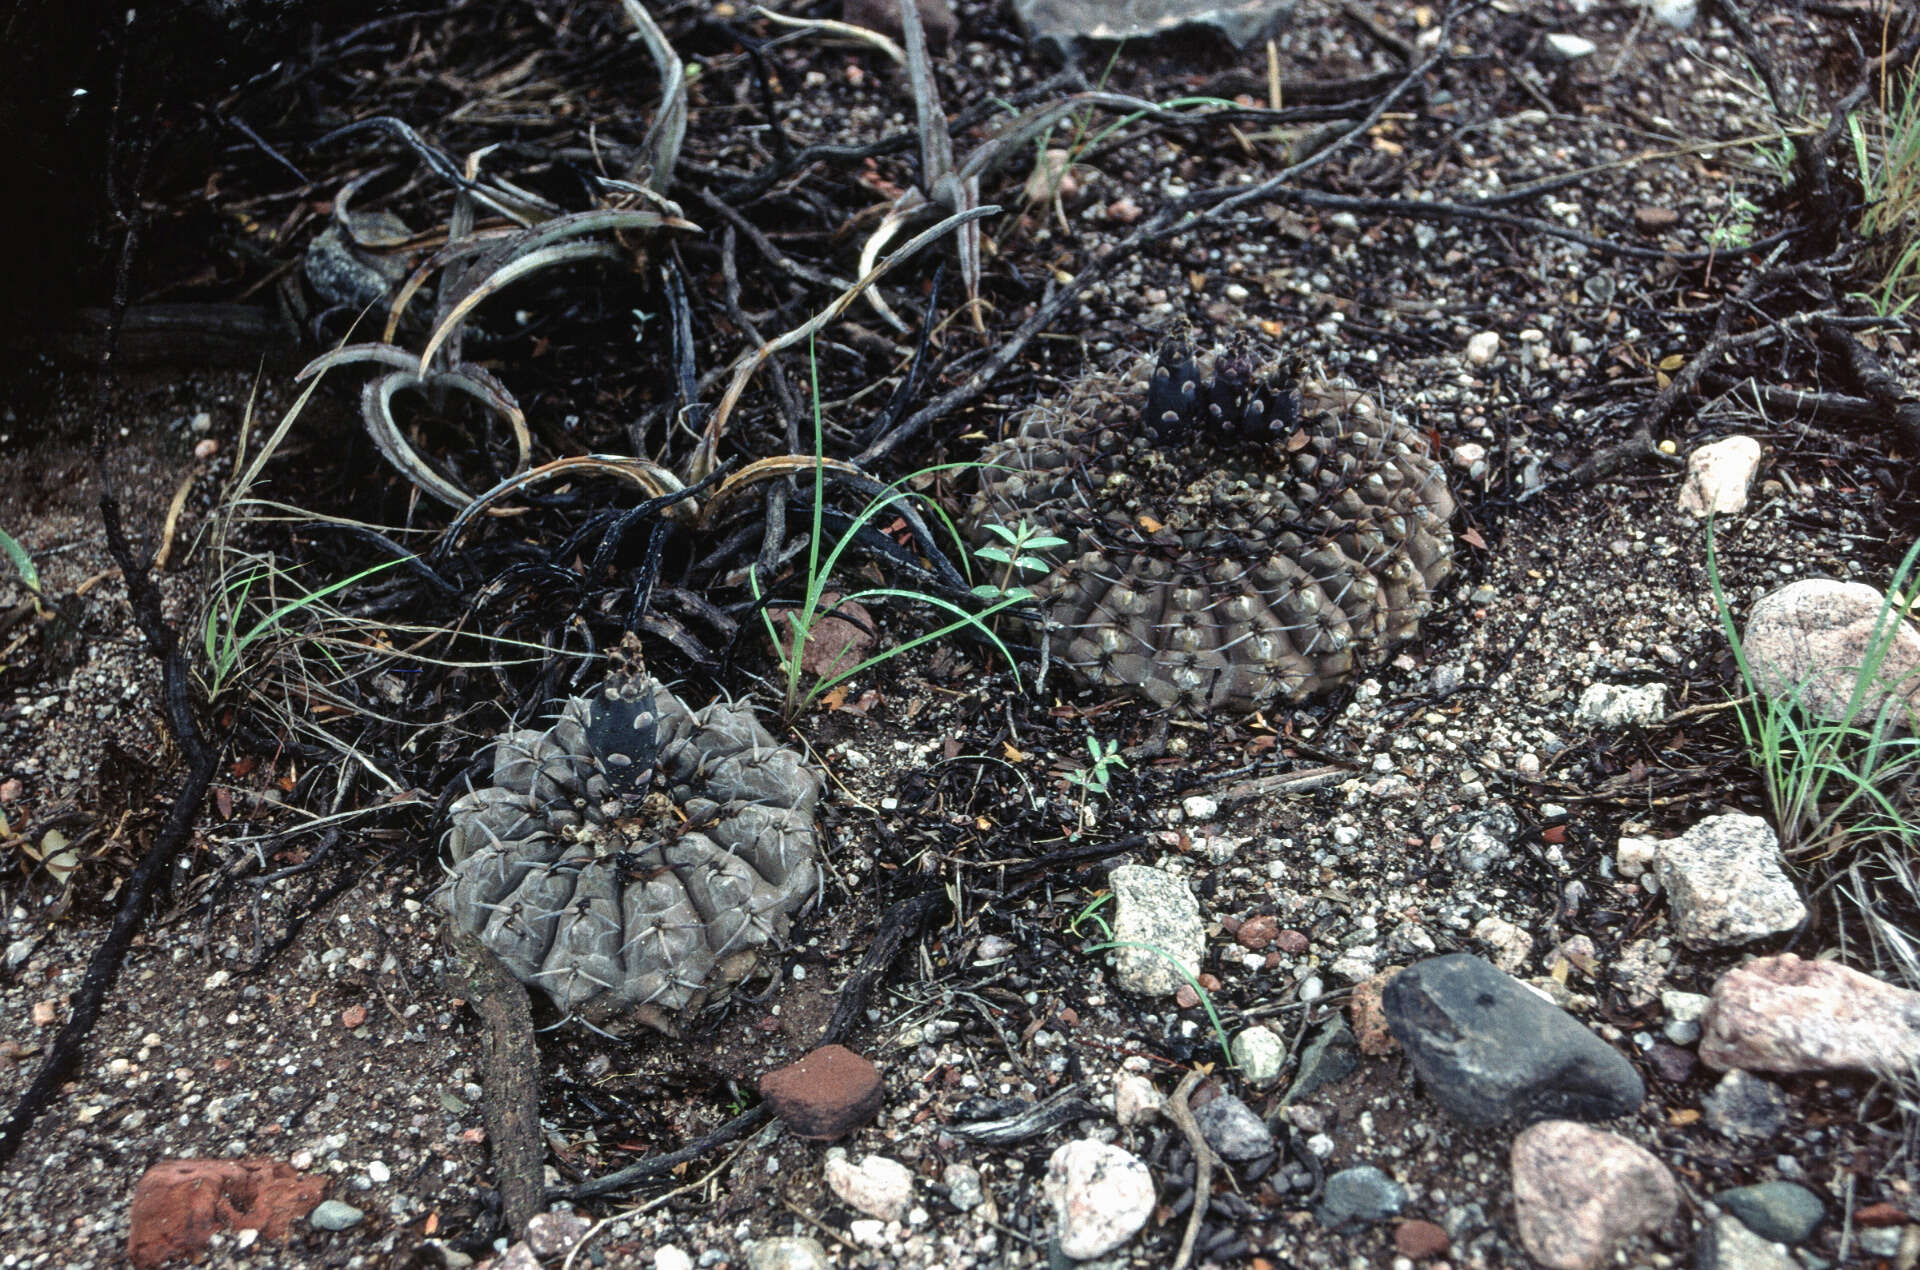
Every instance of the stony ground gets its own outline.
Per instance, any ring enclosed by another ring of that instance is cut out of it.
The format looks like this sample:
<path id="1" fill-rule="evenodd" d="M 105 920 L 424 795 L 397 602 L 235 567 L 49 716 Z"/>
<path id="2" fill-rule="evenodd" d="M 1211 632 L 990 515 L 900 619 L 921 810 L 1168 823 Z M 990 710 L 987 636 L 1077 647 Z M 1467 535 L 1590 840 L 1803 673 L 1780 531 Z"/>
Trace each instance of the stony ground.
<path id="1" fill-rule="evenodd" d="M 1607 1127 L 1648 1149 L 1678 1180 L 1680 1215 L 1628 1247 L 1636 1266 L 1688 1261 L 1728 1187 L 1787 1178 L 1820 1194 L 1828 1214 L 1799 1263 L 1912 1264 L 1910 1160 L 1893 1094 L 1861 1074 L 1781 1078 L 1784 1125 L 1759 1129 L 1710 1100 L 1721 1076 L 1695 1061 L 1689 999 L 1751 953 L 1833 954 L 1846 931 L 1815 865 L 1795 871 L 1816 912 L 1799 930 L 1705 954 L 1677 942 L 1666 901 L 1616 867 L 1621 837 L 1668 837 L 1717 812 L 1761 810 L 1739 743 L 1702 522 L 1676 509 L 1681 455 L 1737 431 L 1766 446 L 1748 509 L 1717 526 L 1732 611 L 1796 577 L 1885 581 L 1910 532 L 1911 480 L 1894 438 L 1828 420 L 1814 427 L 1722 397 L 1661 423 L 1672 450 L 1596 480 L 1568 476 L 1626 428 L 1700 339 L 1685 310 L 1725 299 L 1723 282 L 1527 231 L 1270 207 L 1262 233 L 1198 232 L 1126 264 L 1085 296 L 1068 346 L 969 422 L 983 432 L 1081 368 L 1131 357 L 1176 318 L 1283 337 L 1327 373 L 1351 377 L 1430 435 L 1460 501 L 1459 568 L 1424 636 L 1330 701 L 1241 721 L 1176 722 L 1160 745 L 1139 707 L 1055 681 L 1029 694 L 978 647 L 948 643 L 899 658 L 794 725 L 831 778 L 827 900 L 802 919 L 785 969 L 674 1039 L 614 1041 L 566 1024 L 540 1033 L 549 1185 L 560 1188 L 701 1135 L 754 1101 L 757 1076 L 807 1052 L 887 905 L 922 883 L 946 889 L 952 914 L 900 959 L 852 1043 L 882 1071 L 884 1109 L 841 1147 L 902 1162 L 916 1181 L 896 1222 L 851 1209 L 826 1181 L 833 1150 L 770 1127 L 622 1200 L 583 1206 L 602 1225 L 571 1265 L 742 1265 L 774 1236 L 812 1238 L 831 1265 L 1040 1266 L 1056 1224 L 1040 1184 L 1056 1147 L 1086 1137 L 1128 1146 L 1154 1174 L 1157 1211 L 1105 1264 L 1171 1264 L 1191 1205 L 1192 1155 L 1165 1120 L 1118 1123 L 1116 1078 L 1142 1076 L 1164 1093 L 1221 1052 L 1200 1000 L 1125 991 L 1098 944 L 1112 868 L 1130 862 L 1185 881 L 1205 923 L 1204 986 L 1230 1032 L 1269 1029 L 1285 1063 L 1262 1084 L 1220 1065 L 1212 1078 L 1278 1131 L 1276 1154 L 1235 1174 L 1199 1233 L 1199 1261 L 1227 1265 L 1528 1264 L 1517 1233 L 1508 1128 L 1466 1129 L 1439 1108 L 1400 1051 L 1368 1044 L 1341 1073 L 1310 1049 L 1376 975 L 1443 952 L 1471 951 L 1544 988 L 1644 1076 L 1646 1100 Z M 272 752 L 234 752 L 168 895 L 136 943 L 75 1079 L 33 1131 L 0 1190 L 1 1266 L 108 1266 L 124 1255 L 134 1181 L 166 1157 L 271 1158 L 326 1178 L 361 1217 L 338 1232 L 299 1225 L 285 1245 L 216 1235 L 217 1265 L 454 1265 L 493 1253 L 478 1024 L 453 983 L 438 926 L 435 791 L 408 791 L 324 844 L 281 805 L 300 767 Z M 154 545 L 183 487 L 164 591 L 189 633 L 203 578 L 192 546 L 230 470 L 251 376 L 208 373 L 127 379 L 108 395 L 69 373 L 43 417 L 7 419 L 0 523 L 31 552 L 56 611 L 0 633 L 0 808 L 9 831 L 0 996 L 0 1097 L 22 1090 L 65 1010 L 127 870 L 153 832 L 178 770 L 92 506 L 86 427 L 109 410 L 121 495 Z M 1405 198 L 1469 199 L 1576 169 L 1591 175 L 1528 206 L 1562 226 L 1639 246 L 1692 252 L 1785 226 L 1768 113 L 1726 27 L 1707 19 L 1681 33 L 1626 6 L 1544 6 L 1541 28 L 1590 38 L 1598 52 L 1560 73 L 1529 45 L 1498 52 L 1500 94 L 1442 88 L 1419 114 L 1389 114 L 1342 181 Z M 1025 264 L 1116 237 L 1140 210 L 1196 187 L 1260 178 L 1246 154 L 1143 130 L 1089 163 L 1063 232 L 1041 208 L 1006 224 Z M 782 110 L 796 135 L 874 135 L 903 124 L 907 105 L 854 54 L 794 47 Z M 1793 101 L 1830 101 L 1834 30 L 1810 11 L 1767 13 L 1763 31 Z M 1289 74 L 1356 75 L 1391 63 L 1328 11 L 1278 41 Z M 1315 1177 L 1373 1165 L 1401 1189 L 1371 1220 L 1338 1221 Z M 1034 78 L 996 39 L 970 42 L 965 5 L 955 70 L 983 92 Z M 289 492 L 352 423 L 319 408 L 275 479 Z M 1641 722 L 1600 721 L 1580 706 L 1591 685 L 1659 689 Z M 963 1130 L 1052 1098 L 1069 1109 L 1028 1136 L 992 1143 Z M 1104 795 L 1075 788 L 1092 736 L 1135 754 Z M 1209 93 L 1265 85 L 1253 56 L 1188 78 Z M 1038 853 L 1105 842 L 1115 851 L 1037 873 L 1018 866 Z M 1308 788 L 1275 794 L 1259 778 L 1304 767 L 1330 769 Z M 1418 9 L 1389 22 L 1416 43 L 1432 17 Z M 1912 336 L 1881 334 L 1880 352 L 1903 367 Z M 284 375 L 263 389 L 264 418 L 288 401 Z M 1434 129 L 1452 129 L 1442 161 L 1419 144 Z M 1477 38 L 1513 37 L 1515 24 L 1489 15 Z M 30 598 L 7 576 L 0 613 Z M 1304 1067 L 1326 1082 L 1286 1097 Z M 1844 959 L 1878 970 L 1855 938 Z"/>

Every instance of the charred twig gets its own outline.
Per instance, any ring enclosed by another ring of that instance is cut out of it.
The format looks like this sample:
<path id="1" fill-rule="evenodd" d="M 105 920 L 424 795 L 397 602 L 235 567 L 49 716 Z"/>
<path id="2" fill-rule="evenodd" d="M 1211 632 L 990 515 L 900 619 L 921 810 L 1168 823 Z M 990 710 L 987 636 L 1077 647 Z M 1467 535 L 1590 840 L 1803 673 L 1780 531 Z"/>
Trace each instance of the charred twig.
<path id="1" fill-rule="evenodd" d="M 95 409 L 92 451 L 100 487 L 99 508 L 110 553 L 120 567 L 137 624 L 162 665 L 163 710 L 169 730 L 189 761 L 187 776 L 155 838 L 125 882 L 109 931 L 92 955 L 73 999 L 71 1014 L 50 1045 L 45 1061 L 0 1127 L 0 1166 L 12 1159 L 33 1123 L 72 1074 L 154 891 L 191 834 L 198 810 L 219 766 L 220 747 L 205 740 L 193 710 L 190 667 L 173 628 L 165 619 L 160 592 L 145 561 L 138 559 L 124 533 L 119 503 L 106 461 L 109 411 L 103 399 Z M 125 306 L 126 282 L 135 236 L 129 226 L 123 244 L 113 320 L 109 323 L 108 368 L 112 368 L 113 328 Z"/>
<path id="2" fill-rule="evenodd" d="M 1635 458 L 1653 457 L 1668 458 L 1658 450 L 1653 433 L 1696 388 L 1703 374 L 1730 350 L 1776 334 L 1773 326 L 1735 336 L 1730 329 L 1736 312 L 1747 312 L 1764 285 L 1813 272 L 1817 266 L 1803 264 L 1756 269 L 1735 295 L 1722 303 L 1711 335 L 1698 353 L 1676 372 L 1637 421 L 1627 437 L 1592 454 L 1558 484 L 1588 484 L 1608 477 Z"/>
<path id="3" fill-rule="evenodd" d="M 515 1238 L 524 1236 L 528 1220 L 542 1210 L 545 1151 L 539 1121 L 539 1064 L 528 991 L 477 938 L 448 922 L 447 928 L 464 990 L 486 1028 L 482 1038 L 484 1103 L 483 1114 L 505 1223 Z"/>
<path id="4" fill-rule="evenodd" d="M 800 262 L 780 251 L 757 226 L 719 197 L 702 188 L 689 186 L 685 192 L 692 200 L 713 211 L 739 232 L 770 265 L 780 272 L 819 286 L 842 290 L 852 285 L 847 281 Z"/>
<path id="5" fill-rule="evenodd" d="M 1841 353 L 1856 384 L 1871 397 L 1874 405 L 1892 420 L 1907 448 L 1920 453 L 1920 404 L 1885 366 L 1876 354 L 1844 327 L 1824 322 L 1816 322 L 1824 342 Z"/>
<path id="6" fill-rule="evenodd" d="M 1188 1073 L 1167 1100 L 1166 1107 L 1169 1117 L 1185 1136 L 1194 1157 L 1195 1176 L 1192 1207 L 1178 1253 L 1173 1263 L 1173 1270 L 1184 1270 L 1191 1263 L 1195 1245 L 1209 1204 L 1212 1171 L 1216 1163 L 1216 1157 L 1193 1115 L 1187 1100 L 1204 1075 L 1196 1069 Z"/>

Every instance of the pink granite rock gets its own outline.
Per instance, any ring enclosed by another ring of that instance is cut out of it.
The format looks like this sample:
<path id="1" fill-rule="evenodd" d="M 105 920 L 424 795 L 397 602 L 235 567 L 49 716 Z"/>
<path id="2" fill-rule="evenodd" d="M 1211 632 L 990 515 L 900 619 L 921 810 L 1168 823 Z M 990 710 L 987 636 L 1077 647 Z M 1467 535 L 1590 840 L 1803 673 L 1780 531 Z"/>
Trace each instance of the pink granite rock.
<path id="1" fill-rule="evenodd" d="M 1904 1071 L 1920 1060 L 1920 993 L 1901 989 L 1848 967 L 1829 961 L 1807 961 L 1789 953 L 1750 962 L 1723 975 L 1713 988 L 1698 1050 L 1701 1060 L 1713 1068 L 1788 1073 L 1823 1070 Z"/>
<path id="2" fill-rule="evenodd" d="M 1588 1270 L 1609 1260 L 1620 1242 L 1664 1226 L 1677 1211 L 1680 1193 L 1669 1171 L 1652 1154 L 1624 1137 L 1572 1121 L 1542 1121 L 1516 1137 L 1510 1156 L 1520 1238 L 1528 1253 L 1551 1270 Z"/>

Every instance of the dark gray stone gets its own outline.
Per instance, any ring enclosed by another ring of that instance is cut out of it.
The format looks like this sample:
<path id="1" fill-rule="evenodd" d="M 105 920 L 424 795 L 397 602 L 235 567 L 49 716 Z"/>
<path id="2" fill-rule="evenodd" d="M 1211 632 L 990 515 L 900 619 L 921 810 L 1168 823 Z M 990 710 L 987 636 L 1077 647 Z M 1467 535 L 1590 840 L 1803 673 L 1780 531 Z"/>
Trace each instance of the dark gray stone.
<path id="1" fill-rule="evenodd" d="M 1482 1128 L 1509 1122 L 1523 1125 L 1546 1119 L 1600 1120 L 1632 1113 L 1644 1096 L 1644 1082 L 1625 1058 L 1571 1016 L 1479 957 L 1457 953 L 1420 962 L 1391 979 L 1383 993 L 1383 1007 L 1391 1033 L 1401 1043 L 1430 1093 L 1448 1113 L 1467 1124 Z"/>
<path id="2" fill-rule="evenodd" d="M 1379 1221 L 1396 1215 L 1403 1209 L 1406 1199 L 1405 1189 L 1375 1166 L 1365 1165 L 1347 1169 L 1328 1176 L 1322 1202 L 1316 1209 L 1316 1218 L 1325 1226 L 1338 1230 L 1352 1223 Z"/>
<path id="3" fill-rule="evenodd" d="M 1785 1094 L 1778 1087 L 1759 1077 L 1737 1069 L 1729 1072 L 1703 1101 L 1705 1118 L 1709 1126 L 1728 1138 L 1764 1139 L 1779 1133 L 1788 1123 L 1789 1111 Z"/>
<path id="4" fill-rule="evenodd" d="M 1344 1018 L 1337 1015 L 1318 1030 L 1302 1052 L 1297 1077 L 1285 1096 L 1285 1103 L 1297 1103 L 1322 1087 L 1338 1082 L 1356 1070 L 1359 1060 L 1356 1040 Z"/>
<path id="5" fill-rule="evenodd" d="M 1194 1110 L 1194 1118 L 1207 1142 L 1223 1158 L 1234 1161 L 1250 1160 L 1272 1151 L 1275 1145 L 1272 1133 L 1262 1119 L 1237 1097 L 1224 1093 Z"/>
<path id="6" fill-rule="evenodd" d="M 1806 1187 L 1789 1181 L 1776 1180 L 1729 1190 L 1715 1196 L 1715 1202 L 1753 1232 L 1769 1240 L 1792 1245 L 1802 1243 L 1812 1235 L 1824 1218 L 1824 1206 L 1818 1197 Z"/>

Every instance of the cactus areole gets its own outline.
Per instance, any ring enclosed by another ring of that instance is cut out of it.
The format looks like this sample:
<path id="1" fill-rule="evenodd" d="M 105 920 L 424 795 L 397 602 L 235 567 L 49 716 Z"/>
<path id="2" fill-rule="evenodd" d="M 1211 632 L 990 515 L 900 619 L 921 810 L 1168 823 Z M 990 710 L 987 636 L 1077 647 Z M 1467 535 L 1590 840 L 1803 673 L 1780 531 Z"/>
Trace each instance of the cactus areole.
<path id="1" fill-rule="evenodd" d="M 550 728 L 507 732 L 493 743 L 490 781 L 463 794 L 450 808 L 451 877 L 438 896 L 457 926 L 477 936 L 520 980 L 543 991 L 561 1010 L 607 1031 L 677 1030 L 677 1022 L 765 963 L 785 943 L 791 914 L 814 897 L 817 885 L 819 775 L 794 751 L 778 744 L 747 707 L 719 702 L 694 711 L 644 670 L 630 636 L 597 691 L 569 699 Z"/>
<path id="2" fill-rule="evenodd" d="M 987 525 L 1026 522 L 1066 542 L 1045 555 L 1051 570 L 1034 588 L 1053 633 L 1055 655 L 1086 683 L 1130 691 L 1173 713 L 1245 712 L 1297 701 L 1338 686 L 1415 634 L 1453 564 L 1452 497 L 1421 436 L 1353 388 L 1301 379 L 1270 353 L 1242 347 L 1198 355 L 1176 342 L 1120 372 L 1085 375 L 1062 396 L 1030 407 L 1007 439 L 986 449 L 968 519 L 979 538 Z"/>

